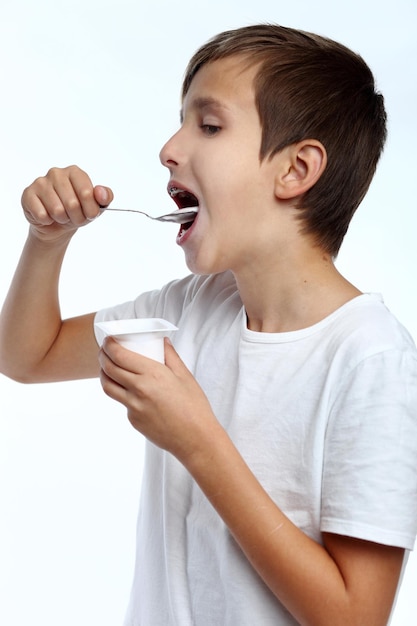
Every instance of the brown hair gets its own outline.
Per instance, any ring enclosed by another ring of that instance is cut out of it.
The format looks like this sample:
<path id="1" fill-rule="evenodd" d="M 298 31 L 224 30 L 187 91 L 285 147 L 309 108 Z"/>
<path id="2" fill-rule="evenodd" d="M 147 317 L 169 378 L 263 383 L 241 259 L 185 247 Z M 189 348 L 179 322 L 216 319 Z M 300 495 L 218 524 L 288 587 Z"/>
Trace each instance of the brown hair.
<path id="1" fill-rule="evenodd" d="M 243 55 L 248 62 L 259 66 L 254 82 L 256 104 L 262 127 L 260 158 L 271 157 L 288 145 L 307 139 L 318 139 L 327 150 L 328 160 L 326 169 L 315 185 L 304 194 L 299 203 L 300 217 L 304 223 L 303 231 L 313 235 L 320 246 L 332 255 L 337 254 L 353 214 L 367 191 L 373 176 L 386 139 L 386 114 L 382 95 L 376 91 L 374 78 L 368 66 L 361 57 L 339 43 L 314 34 L 272 24 L 261 24 L 224 32 L 216 36 L 200 48 L 190 60 L 184 78 L 182 94 L 184 98 L 196 73 L 204 64 L 233 55 Z"/>

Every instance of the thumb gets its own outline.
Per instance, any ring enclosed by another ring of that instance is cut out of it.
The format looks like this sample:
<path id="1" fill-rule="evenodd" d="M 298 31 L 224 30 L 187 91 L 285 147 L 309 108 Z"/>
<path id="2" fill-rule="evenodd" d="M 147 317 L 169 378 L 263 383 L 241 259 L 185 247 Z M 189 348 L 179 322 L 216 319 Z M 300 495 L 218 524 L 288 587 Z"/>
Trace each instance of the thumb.
<path id="1" fill-rule="evenodd" d="M 97 203 L 102 207 L 106 206 L 112 202 L 114 195 L 111 189 L 104 186 L 98 185 L 94 187 L 94 197 Z"/>
<path id="2" fill-rule="evenodd" d="M 189 372 L 184 363 L 176 351 L 169 338 L 165 337 L 164 339 L 165 357 L 165 365 L 175 374 L 180 375 L 185 372 L 189 373 Z"/>

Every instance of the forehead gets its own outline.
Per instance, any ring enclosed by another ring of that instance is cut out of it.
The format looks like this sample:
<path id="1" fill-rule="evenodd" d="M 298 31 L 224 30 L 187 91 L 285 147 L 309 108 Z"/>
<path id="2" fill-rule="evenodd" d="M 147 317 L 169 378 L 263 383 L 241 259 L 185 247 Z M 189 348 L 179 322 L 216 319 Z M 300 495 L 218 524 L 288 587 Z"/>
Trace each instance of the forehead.
<path id="1" fill-rule="evenodd" d="M 253 108 L 255 104 L 255 96 L 253 83 L 256 73 L 256 67 L 248 62 L 247 58 L 240 56 L 233 56 L 222 59 L 211 61 L 202 66 L 193 78 L 188 91 L 183 101 L 183 110 L 196 106 L 209 105 L 223 107 Z"/>

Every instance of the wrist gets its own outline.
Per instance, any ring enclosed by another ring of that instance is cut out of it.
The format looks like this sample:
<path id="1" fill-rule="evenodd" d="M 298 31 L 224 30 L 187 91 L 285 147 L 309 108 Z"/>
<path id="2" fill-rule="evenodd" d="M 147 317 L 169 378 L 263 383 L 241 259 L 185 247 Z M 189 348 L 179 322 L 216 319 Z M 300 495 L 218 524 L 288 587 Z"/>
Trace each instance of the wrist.
<path id="1" fill-rule="evenodd" d="M 56 250 L 66 249 L 77 229 L 71 230 L 66 230 L 54 231 L 40 228 L 30 223 L 28 237 L 28 241 L 42 249 L 58 249 Z"/>
<path id="2" fill-rule="evenodd" d="M 192 444 L 187 447 L 178 458 L 197 482 L 203 481 L 210 474 L 214 479 L 213 465 L 221 472 L 220 468 L 225 460 L 230 458 L 231 453 L 231 448 L 236 452 L 234 445 L 229 436 L 213 414 L 213 420 L 206 424 L 203 432 L 199 432 L 198 437 L 193 438 Z"/>

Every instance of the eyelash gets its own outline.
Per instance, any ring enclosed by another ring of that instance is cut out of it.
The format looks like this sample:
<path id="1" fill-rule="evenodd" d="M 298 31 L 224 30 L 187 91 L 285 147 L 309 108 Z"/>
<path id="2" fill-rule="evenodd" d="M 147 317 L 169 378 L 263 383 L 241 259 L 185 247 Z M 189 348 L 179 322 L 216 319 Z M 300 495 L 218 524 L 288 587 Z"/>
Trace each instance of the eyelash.
<path id="1" fill-rule="evenodd" d="M 202 131 L 208 136 L 210 137 L 214 136 L 220 131 L 220 127 L 212 124 L 202 124 L 201 127 Z"/>

